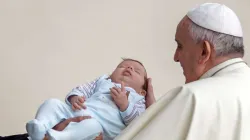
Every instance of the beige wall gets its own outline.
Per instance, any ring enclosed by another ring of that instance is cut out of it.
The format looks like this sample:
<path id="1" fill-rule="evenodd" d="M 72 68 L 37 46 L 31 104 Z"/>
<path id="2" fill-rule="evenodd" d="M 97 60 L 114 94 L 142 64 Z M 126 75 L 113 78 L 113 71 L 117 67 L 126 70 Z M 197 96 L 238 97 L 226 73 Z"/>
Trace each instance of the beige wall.
<path id="1" fill-rule="evenodd" d="M 98 1 L 94 0 L 70 1 L 61 1 L 42 0 L 38 1 L 28 0 L 1 0 L 0 3 L 0 106 L 0 135 L 7 135 L 25 132 L 25 123 L 29 120 L 33 118 L 38 107 L 45 99 L 53 97 L 58 98 L 63 100 L 65 96 L 71 89 L 77 85 L 93 79 L 102 74 L 111 73 L 117 64 L 121 61 L 120 57 L 131 57 L 141 60 L 146 66 L 149 75 L 153 78 L 153 82 L 157 98 L 167 91 L 171 88 L 184 83 L 184 79 L 179 64 L 172 62 L 173 55 L 176 45 L 174 41 L 175 29 L 178 22 L 183 17 L 187 10 L 198 4 L 205 2 L 205 0 L 188 0 L 190 1 L 178 0 L 171 1 L 163 0 L 114 0 Z M 235 10 L 243 24 L 245 36 L 246 55 L 245 59 L 249 64 L 250 60 L 250 49 L 246 47 L 250 46 L 250 21 L 249 17 L 250 9 L 250 0 L 219 0 L 216 2 L 223 2 Z"/>

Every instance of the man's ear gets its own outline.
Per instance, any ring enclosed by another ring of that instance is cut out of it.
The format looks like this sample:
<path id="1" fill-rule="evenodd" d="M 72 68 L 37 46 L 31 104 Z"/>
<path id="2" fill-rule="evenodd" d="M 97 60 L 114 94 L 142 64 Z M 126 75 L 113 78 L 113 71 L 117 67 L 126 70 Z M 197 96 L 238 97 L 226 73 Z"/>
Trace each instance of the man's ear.
<path id="1" fill-rule="evenodd" d="M 202 48 L 202 53 L 200 58 L 199 61 L 200 64 L 203 64 L 207 62 L 211 56 L 213 47 L 208 41 L 204 41 Z"/>
<path id="2" fill-rule="evenodd" d="M 140 95 L 145 96 L 146 96 L 147 92 L 145 90 L 141 90 Z"/>

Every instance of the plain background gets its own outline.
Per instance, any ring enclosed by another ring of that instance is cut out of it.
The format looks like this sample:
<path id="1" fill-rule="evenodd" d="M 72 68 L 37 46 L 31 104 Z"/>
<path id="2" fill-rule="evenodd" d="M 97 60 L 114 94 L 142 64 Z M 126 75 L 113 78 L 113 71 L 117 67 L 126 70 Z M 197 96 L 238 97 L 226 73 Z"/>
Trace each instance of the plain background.
<path id="1" fill-rule="evenodd" d="M 0 3 L 0 110 L 0 135 L 8 135 L 20 133 L 25 133 L 25 123 L 34 118 L 38 106 L 46 99 L 51 98 L 58 98 L 63 101 L 65 96 L 73 88 L 80 84 L 90 81 L 103 74 L 110 74 L 123 57 L 128 57 L 140 60 L 144 63 L 147 69 L 149 76 L 153 78 L 153 83 L 157 99 L 172 88 L 184 83 L 181 67 L 173 61 L 173 56 L 176 46 L 174 39 L 177 24 L 189 9 L 204 2 L 215 2 L 224 3 L 235 11 L 241 20 L 244 32 L 244 37 L 246 52 L 245 59 L 249 64 L 250 60 L 250 49 L 248 48 L 250 44 L 250 21 L 249 17 L 250 9 L 250 0 L 220 0 L 215 1 L 195 0 L 127 0 L 56 0 L 42 0 L 38 1 L 28 0 L 1 0 Z"/>

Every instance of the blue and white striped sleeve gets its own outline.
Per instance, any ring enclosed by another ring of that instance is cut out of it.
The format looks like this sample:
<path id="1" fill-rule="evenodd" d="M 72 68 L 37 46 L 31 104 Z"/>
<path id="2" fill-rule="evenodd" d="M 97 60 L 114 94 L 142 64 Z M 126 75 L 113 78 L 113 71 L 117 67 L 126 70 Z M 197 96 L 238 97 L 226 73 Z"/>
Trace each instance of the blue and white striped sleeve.
<path id="1" fill-rule="evenodd" d="M 135 103 L 129 103 L 129 105 L 127 109 L 123 112 L 120 111 L 120 113 L 124 122 L 126 126 L 130 124 L 130 122 L 131 122 L 136 118 L 142 114 L 146 109 L 145 103 L 145 99 L 142 99 L 140 100 Z"/>
<path id="2" fill-rule="evenodd" d="M 94 90 L 96 86 L 96 82 L 98 81 L 98 78 L 93 81 L 80 85 L 72 89 L 70 93 L 66 96 L 65 100 L 68 105 L 72 105 L 71 104 L 68 99 L 69 97 L 74 95 L 79 96 L 85 96 L 83 97 L 87 98 L 91 97 L 94 93 Z"/>

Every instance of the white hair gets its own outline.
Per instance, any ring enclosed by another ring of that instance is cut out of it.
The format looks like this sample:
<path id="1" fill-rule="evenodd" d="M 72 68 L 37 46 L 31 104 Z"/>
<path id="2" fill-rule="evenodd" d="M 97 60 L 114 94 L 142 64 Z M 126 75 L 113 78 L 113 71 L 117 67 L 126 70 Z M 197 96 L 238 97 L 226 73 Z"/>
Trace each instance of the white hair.
<path id="1" fill-rule="evenodd" d="M 235 54 L 235 53 L 239 54 L 239 53 L 243 55 L 244 57 L 244 47 L 243 38 L 241 37 L 236 37 L 234 36 L 221 33 L 206 29 L 196 24 L 190 20 L 189 28 L 188 29 L 191 37 L 195 43 L 199 43 L 202 41 L 208 41 L 213 46 L 214 46 L 216 52 L 216 56 L 225 56 L 231 54 Z"/>

